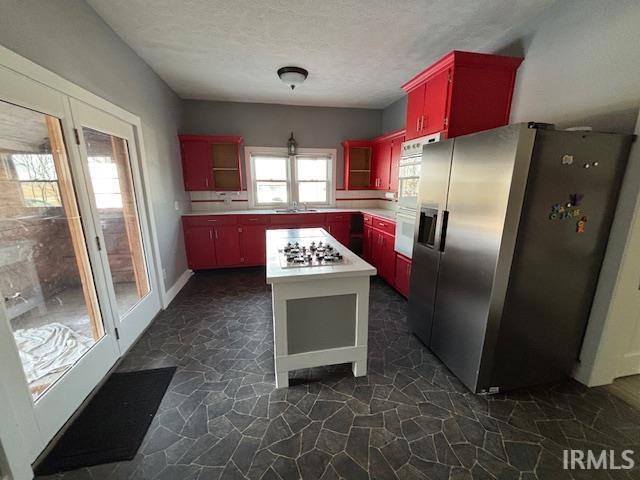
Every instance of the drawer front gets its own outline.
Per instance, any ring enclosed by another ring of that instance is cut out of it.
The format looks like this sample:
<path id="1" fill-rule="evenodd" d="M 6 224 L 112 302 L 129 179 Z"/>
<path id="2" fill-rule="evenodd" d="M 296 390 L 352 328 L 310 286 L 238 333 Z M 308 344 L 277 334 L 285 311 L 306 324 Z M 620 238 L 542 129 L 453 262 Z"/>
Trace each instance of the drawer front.
<path id="1" fill-rule="evenodd" d="M 363 220 L 364 224 L 373 226 L 373 218 L 371 215 L 367 214 L 363 214 Z"/>
<path id="2" fill-rule="evenodd" d="M 329 222 L 346 222 L 350 221 L 352 213 L 327 213 L 326 216 L 326 221 Z"/>
<path id="3" fill-rule="evenodd" d="M 395 234 L 395 222 L 377 217 L 373 217 L 373 227 L 380 230 L 393 235 Z"/>
<path id="4" fill-rule="evenodd" d="M 325 215 L 323 214 L 277 214 L 270 216 L 271 225 L 294 225 L 298 226 L 309 225 L 319 225 L 324 223 Z"/>
<path id="5" fill-rule="evenodd" d="M 185 226 L 199 226 L 232 225 L 237 224 L 237 217 L 234 215 L 205 215 L 201 216 L 191 216 L 183 217 Z"/>
<path id="6" fill-rule="evenodd" d="M 260 214 L 256 215 L 238 215 L 238 223 L 244 225 L 265 225 L 269 223 L 269 215 L 265 214 Z"/>

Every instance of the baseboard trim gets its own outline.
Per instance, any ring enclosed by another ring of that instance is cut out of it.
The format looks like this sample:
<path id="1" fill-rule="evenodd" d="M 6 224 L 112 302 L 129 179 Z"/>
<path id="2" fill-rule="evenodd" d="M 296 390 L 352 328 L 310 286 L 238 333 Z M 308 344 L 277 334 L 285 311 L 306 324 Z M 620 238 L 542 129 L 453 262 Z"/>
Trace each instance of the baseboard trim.
<path id="1" fill-rule="evenodd" d="M 192 270 L 188 269 L 183 272 L 183 273 L 173 285 L 167 290 L 163 296 L 163 309 L 166 309 L 184 286 L 185 286 L 189 279 L 194 273 Z"/>

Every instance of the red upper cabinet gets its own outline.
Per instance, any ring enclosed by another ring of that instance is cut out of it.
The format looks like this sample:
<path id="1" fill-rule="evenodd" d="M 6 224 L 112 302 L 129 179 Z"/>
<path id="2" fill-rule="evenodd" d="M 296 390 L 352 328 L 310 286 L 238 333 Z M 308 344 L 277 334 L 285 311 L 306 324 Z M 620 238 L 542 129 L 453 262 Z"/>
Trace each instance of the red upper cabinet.
<path id="1" fill-rule="evenodd" d="M 181 140 L 181 152 L 184 184 L 187 191 L 199 191 L 212 189 L 213 183 L 210 154 L 210 147 L 208 142 L 199 140 L 191 140 L 185 141 Z"/>
<path id="2" fill-rule="evenodd" d="M 392 140 L 391 153 L 390 187 L 389 190 L 394 192 L 398 192 L 399 182 L 399 165 L 402 154 L 401 146 L 405 139 L 404 132 L 402 134 L 396 137 Z"/>
<path id="3" fill-rule="evenodd" d="M 391 141 L 384 139 L 373 142 L 372 178 L 372 188 L 376 190 L 388 190 L 390 183 L 391 153 Z"/>
<path id="4" fill-rule="evenodd" d="M 372 181 L 372 189 L 387 191 L 396 191 L 398 184 L 398 170 L 401 153 L 401 144 L 404 140 L 405 130 L 400 130 L 377 138 L 373 140 Z"/>
<path id="5" fill-rule="evenodd" d="M 508 124 L 516 72 L 523 59 L 521 58 L 457 51 L 452 51 L 408 82 L 403 87 L 408 95 L 406 134 L 407 140 L 442 131 L 445 139 Z"/>
<path id="6" fill-rule="evenodd" d="M 447 69 L 436 74 L 425 82 L 425 95 L 423 112 L 422 129 L 421 134 L 426 135 L 440 132 L 446 130 L 448 119 L 448 103 L 450 90 L 449 87 L 451 79 L 451 69 Z"/>
<path id="7" fill-rule="evenodd" d="M 421 123 L 423 118 L 424 108 L 425 86 L 423 82 L 422 84 L 416 85 L 412 90 L 408 91 L 407 106 L 406 133 L 406 138 L 409 139 L 417 138 L 422 136 L 421 129 Z"/>
<path id="8" fill-rule="evenodd" d="M 347 140 L 342 142 L 344 153 L 344 190 L 367 190 L 373 188 L 372 175 L 372 142 L 367 140 Z"/>
<path id="9" fill-rule="evenodd" d="M 184 182 L 186 191 L 206 190 L 229 191 L 237 191 L 242 190 L 242 186 L 240 162 L 240 145 L 243 138 L 236 136 L 190 135 L 180 135 L 180 141 Z"/>

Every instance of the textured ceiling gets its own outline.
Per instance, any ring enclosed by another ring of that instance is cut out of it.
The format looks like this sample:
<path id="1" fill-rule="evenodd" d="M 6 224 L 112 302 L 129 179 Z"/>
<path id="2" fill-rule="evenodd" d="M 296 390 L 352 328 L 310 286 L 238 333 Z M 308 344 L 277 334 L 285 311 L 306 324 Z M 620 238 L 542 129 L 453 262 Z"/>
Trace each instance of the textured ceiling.
<path id="1" fill-rule="evenodd" d="M 429 64 L 452 49 L 482 51 L 483 46 L 500 38 L 505 32 L 537 15 L 556 0 L 240 0 L 87 0 L 101 17 L 183 98 L 327 106 L 381 108 L 402 96 L 401 85 Z M 276 77 L 276 69 L 286 65 L 302 66 L 310 71 L 308 80 L 293 92 Z"/>

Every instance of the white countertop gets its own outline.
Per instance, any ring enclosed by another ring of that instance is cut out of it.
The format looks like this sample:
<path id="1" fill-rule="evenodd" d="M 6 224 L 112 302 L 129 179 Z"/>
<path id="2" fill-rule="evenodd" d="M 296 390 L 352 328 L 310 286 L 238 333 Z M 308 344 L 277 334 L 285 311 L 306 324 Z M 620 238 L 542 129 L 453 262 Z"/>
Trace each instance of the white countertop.
<path id="1" fill-rule="evenodd" d="M 267 257 L 266 266 L 266 279 L 268 284 L 304 281 L 310 281 L 329 278 L 344 277 L 372 276 L 376 274 L 376 269 L 340 243 L 323 229 L 319 228 L 304 228 L 302 229 L 286 229 L 268 230 L 266 234 L 266 253 Z M 330 243 L 337 247 L 345 259 L 345 263 L 333 265 L 310 267 L 282 267 L 280 263 L 281 251 L 286 243 L 298 241 L 306 243 L 317 242 Z"/>
<path id="2" fill-rule="evenodd" d="M 196 212 L 184 213 L 183 216 L 196 216 L 219 215 L 254 215 L 258 214 L 273 215 L 280 215 L 285 214 L 294 215 L 307 213 L 312 214 L 316 213 L 320 214 L 327 213 L 364 213 L 395 221 L 397 211 L 393 210 L 374 208 L 319 208 L 314 211 L 282 212 L 278 212 L 274 209 L 248 209 L 215 211 L 205 212 Z"/>

